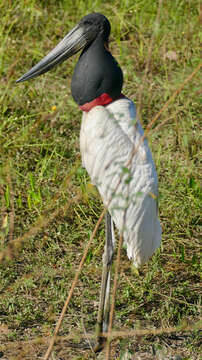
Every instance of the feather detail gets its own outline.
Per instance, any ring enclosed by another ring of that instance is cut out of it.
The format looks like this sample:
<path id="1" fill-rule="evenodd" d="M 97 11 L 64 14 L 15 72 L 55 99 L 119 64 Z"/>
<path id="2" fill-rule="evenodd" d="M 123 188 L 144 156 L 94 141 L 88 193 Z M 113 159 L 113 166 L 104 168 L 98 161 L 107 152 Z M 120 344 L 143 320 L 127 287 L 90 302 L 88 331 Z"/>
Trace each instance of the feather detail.
<path id="1" fill-rule="evenodd" d="M 105 107 L 101 106 L 97 106 L 88 112 L 83 114 L 80 137 L 80 145 L 83 165 L 89 173 L 92 181 L 97 187 L 105 205 L 111 200 L 108 209 L 116 226 L 120 232 L 123 228 L 124 242 L 127 248 L 127 255 L 133 262 L 136 267 L 143 265 L 160 245 L 161 239 L 161 226 L 158 217 L 158 181 L 155 167 L 149 147 L 146 139 L 140 143 L 139 142 L 144 133 L 140 123 L 136 116 L 136 111 L 135 106 L 131 100 L 124 98 L 115 101 Z M 133 158 L 130 166 L 127 165 L 132 153 L 137 146 L 137 151 Z M 116 191 L 118 182 L 120 183 Z M 124 224 L 124 214 L 126 219 Z"/>

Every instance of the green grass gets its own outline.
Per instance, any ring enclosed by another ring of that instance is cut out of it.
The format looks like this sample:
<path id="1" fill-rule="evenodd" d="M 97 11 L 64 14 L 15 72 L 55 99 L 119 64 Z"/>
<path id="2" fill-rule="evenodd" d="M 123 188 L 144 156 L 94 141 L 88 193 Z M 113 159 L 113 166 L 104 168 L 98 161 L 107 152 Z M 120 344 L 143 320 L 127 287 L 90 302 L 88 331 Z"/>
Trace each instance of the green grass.
<path id="1" fill-rule="evenodd" d="M 199 28 L 202 15 L 199 1 L 168 0 L 163 2 L 159 23 L 155 24 L 158 2 L 142 0 L 132 1 L 70 1 L 2 0 L 0 7 L 1 18 L 0 31 L 1 36 L 0 69 L 1 80 L 0 95 L 1 116 L 0 131 L 0 177 L 1 211 L 0 251 L 9 249 L 0 265 L 0 356 L 4 359 L 38 359 L 43 355 L 48 343 L 30 345 L 29 341 L 48 337 L 53 331 L 67 295 L 85 246 L 103 207 L 98 195 L 91 189 L 90 180 L 80 162 L 79 137 L 81 113 L 71 97 L 70 88 L 71 77 L 76 61 L 75 57 L 48 73 L 32 81 L 17 85 L 14 81 L 39 60 L 86 14 L 92 11 L 100 11 L 108 17 L 112 25 L 111 42 L 110 47 L 123 69 L 125 81 L 123 93 L 137 103 L 142 83 L 141 110 L 142 123 L 145 127 L 184 80 L 200 63 Z M 161 116 L 149 137 L 159 176 L 160 200 L 160 217 L 163 230 L 163 244 L 148 264 L 144 266 L 139 275 L 134 272 L 123 249 L 114 325 L 115 329 L 138 329 L 153 327 L 169 327 L 197 323 L 200 316 L 200 203 L 201 199 L 199 170 L 200 150 L 200 76 L 198 72 Z M 94 331 L 96 318 L 102 267 L 101 261 L 104 243 L 104 224 L 96 235 L 60 331 L 60 335 L 76 334 Z M 177 332 L 171 335 L 149 336 L 138 338 L 118 339 L 112 343 L 114 358 L 121 359 L 128 350 L 128 359 L 182 359 L 199 359 L 199 332 L 195 330 L 187 332 Z M 55 347 L 53 359 L 89 359 L 93 357 L 91 351 L 69 348 L 63 344 Z M 21 237 L 38 222 L 38 228 L 33 235 L 25 238 L 23 247 L 19 245 L 10 259 L 13 240 Z M 152 36 L 155 37 L 147 76 L 144 80 L 144 72 Z M 169 59 L 169 51 L 174 52 L 176 60 Z M 66 207 L 79 192 L 79 199 Z"/>

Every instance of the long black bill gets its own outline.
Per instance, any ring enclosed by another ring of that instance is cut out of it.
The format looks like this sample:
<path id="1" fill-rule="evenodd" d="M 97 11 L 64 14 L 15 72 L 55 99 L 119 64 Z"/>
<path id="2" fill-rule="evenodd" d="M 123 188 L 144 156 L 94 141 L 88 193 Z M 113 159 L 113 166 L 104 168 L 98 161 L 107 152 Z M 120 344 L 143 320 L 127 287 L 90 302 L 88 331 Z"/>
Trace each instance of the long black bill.
<path id="1" fill-rule="evenodd" d="M 48 71 L 55 66 L 61 63 L 65 60 L 73 55 L 83 48 L 92 38 L 93 34 L 89 32 L 85 32 L 81 26 L 78 25 L 73 28 L 55 48 L 39 62 L 32 68 L 26 73 L 23 75 L 16 81 L 17 83 L 25 81 L 29 79 L 34 78 Z"/>

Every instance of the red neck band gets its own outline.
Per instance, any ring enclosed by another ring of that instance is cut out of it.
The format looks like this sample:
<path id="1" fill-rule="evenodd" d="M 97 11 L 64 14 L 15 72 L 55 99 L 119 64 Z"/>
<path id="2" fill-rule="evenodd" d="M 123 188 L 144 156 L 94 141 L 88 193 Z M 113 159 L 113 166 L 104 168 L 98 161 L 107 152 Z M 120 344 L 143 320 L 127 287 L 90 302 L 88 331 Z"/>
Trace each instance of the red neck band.
<path id="1" fill-rule="evenodd" d="M 122 98 L 126 97 L 122 94 L 117 98 L 113 100 L 107 93 L 103 93 L 98 97 L 90 102 L 88 102 L 78 107 L 83 111 L 86 112 L 90 111 L 93 107 L 101 105 L 102 106 L 108 105 L 110 103 L 121 98 Z"/>

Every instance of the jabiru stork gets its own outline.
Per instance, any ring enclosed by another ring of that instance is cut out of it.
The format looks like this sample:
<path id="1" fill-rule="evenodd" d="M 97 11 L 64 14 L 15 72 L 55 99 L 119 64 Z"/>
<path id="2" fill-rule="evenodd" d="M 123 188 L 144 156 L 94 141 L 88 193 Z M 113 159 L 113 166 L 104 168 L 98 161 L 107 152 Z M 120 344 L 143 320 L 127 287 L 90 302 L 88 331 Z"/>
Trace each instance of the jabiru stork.
<path id="1" fill-rule="evenodd" d="M 16 81 L 21 82 L 41 75 L 81 50 L 82 51 L 74 71 L 71 84 L 71 90 L 73 98 L 83 112 L 80 136 L 80 147 L 82 158 L 82 163 L 90 176 L 92 181 L 98 189 L 105 206 L 109 207 L 106 219 L 106 238 L 105 251 L 103 257 L 103 269 L 98 324 L 99 330 L 98 341 L 102 342 L 101 333 L 106 332 L 108 327 L 108 316 L 110 285 L 110 267 L 114 250 L 115 242 L 113 223 L 123 235 L 128 257 L 137 268 L 147 262 L 154 252 L 161 244 L 161 227 L 158 216 L 158 180 L 154 162 L 146 138 L 141 142 L 144 133 L 136 114 L 136 108 L 133 102 L 121 93 L 123 82 L 123 72 L 109 49 L 110 23 L 106 17 L 99 13 L 91 13 L 84 17 L 80 21 L 48 55 Z"/>

